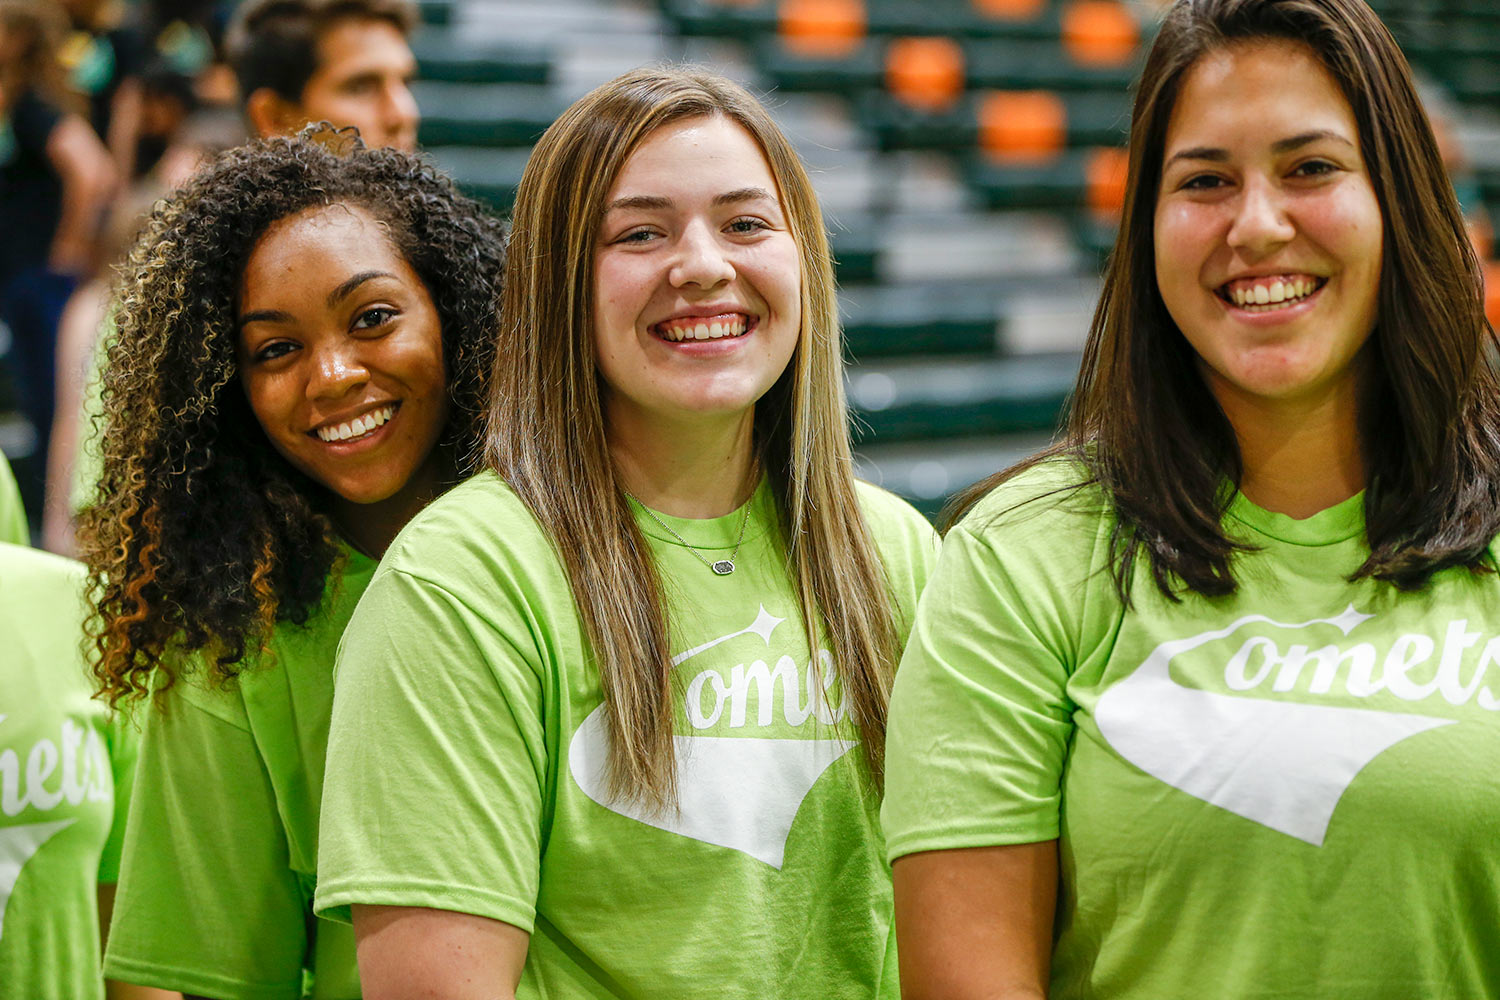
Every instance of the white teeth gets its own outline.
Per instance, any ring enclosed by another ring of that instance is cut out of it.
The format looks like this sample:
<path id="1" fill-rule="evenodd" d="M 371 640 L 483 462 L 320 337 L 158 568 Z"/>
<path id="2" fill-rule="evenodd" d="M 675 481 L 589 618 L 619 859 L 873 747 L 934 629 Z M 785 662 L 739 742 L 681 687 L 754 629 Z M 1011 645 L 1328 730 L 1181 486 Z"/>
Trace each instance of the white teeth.
<path id="1" fill-rule="evenodd" d="M 342 441 L 365 435 L 387 422 L 394 415 L 395 406 L 388 405 L 379 409 L 335 426 L 316 428 L 316 434 L 320 440 L 330 443 Z"/>
<path id="2" fill-rule="evenodd" d="M 1241 307 L 1252 308 L 1267 305 L 1283 305 L 1292 303 L 1313 293 L 1319 287 L 1315 279 L 1298 277 L 1286 279 L 1274 279 L 1269 285 L 1237 286 L 1228 291 L 1227 296 L 1233 303 Z"/>
<path id="3" fill-rule="evenodd" d="M 683 326 L 667 325 L 659 328 L 663 337 L 671 342 L 714 340 L 742 335 L 746 329 L 746 320 L 742 317 L 735 317 L 726 321 L 716 321 L 709 323 L 699 323 L 692 326 Z"/>

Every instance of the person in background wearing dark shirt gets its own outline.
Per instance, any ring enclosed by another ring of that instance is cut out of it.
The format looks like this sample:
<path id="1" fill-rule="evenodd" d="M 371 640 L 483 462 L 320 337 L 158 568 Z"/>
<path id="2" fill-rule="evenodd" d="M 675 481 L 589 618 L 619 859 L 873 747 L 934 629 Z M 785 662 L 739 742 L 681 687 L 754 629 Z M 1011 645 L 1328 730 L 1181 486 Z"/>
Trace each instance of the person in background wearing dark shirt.
<path id="1" fill-rule="evenodd" d="M 98 221 L 117 181 L 109 155 L 87 121 L 68 109 L 55 53 L 67 23 L 59 6 L 39 0 L 0 0 L 0 234 L 0 317 L 12 333 L 16 377 L 20 383 L 22 408 L 38 435 L 38 453 L 45 454 L 53 407 L 53 358 L 57 321 L 79 275 L 90 270 Z M 39 496 L 41 470 L 29 471 L 22 488 Z"/>

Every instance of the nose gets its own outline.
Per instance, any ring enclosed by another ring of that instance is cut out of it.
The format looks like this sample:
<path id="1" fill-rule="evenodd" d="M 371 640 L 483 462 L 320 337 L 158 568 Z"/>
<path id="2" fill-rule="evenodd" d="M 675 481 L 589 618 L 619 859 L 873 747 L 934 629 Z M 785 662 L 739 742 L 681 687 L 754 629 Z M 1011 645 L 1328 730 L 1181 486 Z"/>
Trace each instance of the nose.
<path id="1" fill-rule="evenodd" d="M 369 379 L 369 373 L 359 356 L 357 342 L 345 342 L 316 349 L 314 366 L 307 388 L 307 394 L 310 399 L 321 400 L 337 399 L 365 385 Z"/>
<path id="2" fill-rule="evenodd" d="M 703 289 L 711 289 L 734 278 L 736 272 L 714 230 L 707 223 L 694 222 L 686 228 L 678 241 L 675 258 L 672 262 L 669 279 L 674 287 L 695 285 Z"/>
<path id="3" fill-rule="evenodd" d="M 1244 181 L 1227 239 L 1232 248 L 1253 259 L 1263 258 L 1296 237 L 1296 229 L 1288 213 L 1284 194 L 1272 180 L 1252 175 Z"/>

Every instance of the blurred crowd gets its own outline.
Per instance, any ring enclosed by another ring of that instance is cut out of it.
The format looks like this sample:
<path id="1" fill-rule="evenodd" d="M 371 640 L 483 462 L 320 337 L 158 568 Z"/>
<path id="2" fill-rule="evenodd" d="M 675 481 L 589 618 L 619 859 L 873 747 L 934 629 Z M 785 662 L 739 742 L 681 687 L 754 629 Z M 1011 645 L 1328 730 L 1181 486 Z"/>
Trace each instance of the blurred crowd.
<path id="1" fill-rule="evenodd" d="M 52 551 L 72 553 L 71 514 L 79 490 L 78 443 L 95 348 L 109 324 L 110 277 L 153 204 L 191 176 L 203 159 L 255 135 L 288 134 L 316 120 L 355 126 L 369 145 L 415 148 L 418 111 L 407 84 L 417 68 L 406 39 L 417 20 L 408 0 L 0 0 L 0 318 L 11 333 L 8 367 L 46 467 L 33 463 L 23 491 L 46 497 L 42 541 Z"/>

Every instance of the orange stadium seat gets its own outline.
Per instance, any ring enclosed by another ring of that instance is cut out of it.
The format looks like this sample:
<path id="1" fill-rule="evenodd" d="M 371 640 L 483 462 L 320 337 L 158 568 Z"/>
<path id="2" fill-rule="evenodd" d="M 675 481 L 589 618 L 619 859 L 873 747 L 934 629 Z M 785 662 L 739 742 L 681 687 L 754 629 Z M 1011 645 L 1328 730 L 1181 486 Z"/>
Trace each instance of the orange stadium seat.
<path id="1" fill-rule="evenodd" d="M 1128 160 L 1128 152 L 1123 148 L 1103 147 L 1091 151 L 1085 165 L 1087 207 L 1098 222 L 1117 222 L 1122 211 L 1125 197 Z"/>
<path id="2" fill-rule="evenodd" d="M 864 40 L 867 26 L 867 13 L 863 0 L 782 0 L 779 9 L 778 34 L 784 47 L 795 54 L 807 57 L 839 58 L 855 52 Z"/>
<path id="3" fill-rule="evenodd" d="M 1063 46 L 1075 63 L 1085 66 L 1117 66 L 1129 62 L 1140 44 L 1139 26 L 1133 14 L 1120 0 L 1071 0 L 1063 9 L 1061 22 Z"/>
<path id="4" fill-rule="evenodd" d="M 1008 20 L 1029 20 L 1038 16 L 1045 8 L 1045 0 L 973 0 L 973 5 L 976 11 L 986 17 Z"/>
<path id="5" fill-rule="evenodd" d="M 922 110 L 941 111 L 951 108 L 963 94 L 965 79 L 965 63 L 961 47 L 953 39 L 937 37 L 897 39 L 890 44 L 886 57 L 886 86 L 890 93 L 902 103 Z"/>
<path id="6" fill-rule="evenodd" d="M 1065 144 L 1067 125 L 1066 107 L 1058 94 L 1048 91 L 999 91 L 983 96 L 978 108 L 979 143 L 982 150 L 992 159 L 1005 162 L 1033 162 L 1050 159 L 1060 153 Z"/>

